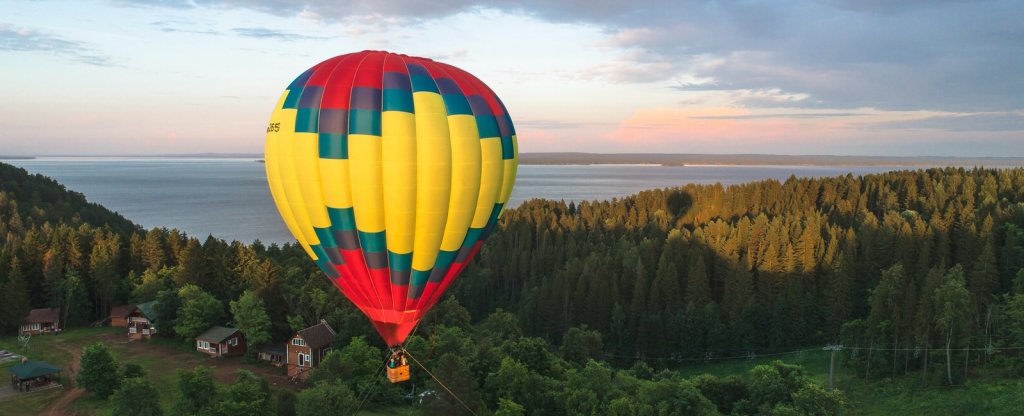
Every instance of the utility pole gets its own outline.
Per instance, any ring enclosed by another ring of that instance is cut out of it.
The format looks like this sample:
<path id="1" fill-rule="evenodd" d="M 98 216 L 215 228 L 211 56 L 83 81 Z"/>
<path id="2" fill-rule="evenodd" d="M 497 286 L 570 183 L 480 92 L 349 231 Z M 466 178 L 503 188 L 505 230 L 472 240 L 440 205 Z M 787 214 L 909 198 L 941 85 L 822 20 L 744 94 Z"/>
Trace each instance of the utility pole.
<path id="1" fill-rule="evenodd" d="M 823 350 L 831 350 L 830 358 L 829 375 L 828 389 L 833 391 L 834 387 L 834 369 L 835 357 L 836 351 L 841 350 L 844 346 L 837 344 L 830 344 L 823 348 Z"/>

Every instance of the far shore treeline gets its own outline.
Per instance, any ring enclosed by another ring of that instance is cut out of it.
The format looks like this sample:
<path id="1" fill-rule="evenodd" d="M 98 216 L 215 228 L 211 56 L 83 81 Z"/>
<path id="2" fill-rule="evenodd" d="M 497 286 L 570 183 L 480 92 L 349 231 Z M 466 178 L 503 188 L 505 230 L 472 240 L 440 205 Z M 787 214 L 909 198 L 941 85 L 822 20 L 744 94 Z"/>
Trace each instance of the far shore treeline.
<path id="1" fill-rule="evenodd" d="M 435 366 L 466 367 L 447 370 L 482 408 L 525 406 L 530 414 L 565 414 L 566 390 L 539 388 L 547 383 L 565 383 L 574 365 L 582 372 L 594 365 L 622 376 L 670 367 L 678 359 L 770 353 L 829 343 L 844 343 L 844 365 L 867 378 L 919 373 L 925 384 L 962 384 L 971 367 L 996 365 L 1024 370 L 1024 359 L 1001 347 L 1024 347 L 1024 169 L 947 168 L 899 171 L 872 175 L 761 181 L 733 186 L 697 185 L 647 191 L 623 199 L 578 203 L 534 199 L 506 212 L 499 228 L 410 342 L 432 351 Z M 268 245 L 189 237 L 174 229 L 144 229 L 49 179 L 0 162 L 0 328 L 10 335 L 33 307 L 61 307 L 68 327 L 88 325 L 106 318 L 112 305 L 170 299 L 187 287 L 213 296 L 227 319 L 229 303 L 250 292 L 260 299 L 272 321 L 270 338 L 281 341 L 297 329 L 325 318 L 339 332 L 340 348 L 359 335 L 382 347 L 370 325 L 322 276 L 296 244 Z M 608 410 L 619 397 L 607 390 L 592 399 L 594 408 Z M 506 383 L 510 375 L 495 377 L 495 373 L 524 371 L 524 391 Z M 725 399 L 692 382 L 720 412 Z M 437 345 L 454 330 L 463 331 L 464 344 Z M 476 332 L 480 327 L 496 333 L 515 328 L 483 343 Z M 547 351 L 556 351 L 566 369 L 554 370 Z M 733 386 L 747 396 L 756 385 Z M 690 381 L 666 376 L 677 387 Z M 173 309 L 160 319 L 174 321 Z M 462 408 L 451 401 L 452 413 Z"/>

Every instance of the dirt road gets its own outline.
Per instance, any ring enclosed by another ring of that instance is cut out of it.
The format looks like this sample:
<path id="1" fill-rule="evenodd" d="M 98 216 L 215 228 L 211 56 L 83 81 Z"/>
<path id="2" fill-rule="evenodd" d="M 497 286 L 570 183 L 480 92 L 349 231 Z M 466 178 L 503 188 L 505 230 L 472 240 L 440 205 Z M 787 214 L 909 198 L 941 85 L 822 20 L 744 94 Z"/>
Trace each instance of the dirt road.
<path id="1" fill-rule="evenodd" d="M 54 401 L 40 412 L 39 415 L 48 416 L 73 416 L 77 414 L 69 407 L 74 401 L 85 393 L 84 389 L 77 387 L 75 380 L 75 376 L 80 368 L 81 349 L 73 346 L 60 346 L 60 348 L 72 354 L 72 360 L 66 372 L 67 383 L 64 392 Z"/>

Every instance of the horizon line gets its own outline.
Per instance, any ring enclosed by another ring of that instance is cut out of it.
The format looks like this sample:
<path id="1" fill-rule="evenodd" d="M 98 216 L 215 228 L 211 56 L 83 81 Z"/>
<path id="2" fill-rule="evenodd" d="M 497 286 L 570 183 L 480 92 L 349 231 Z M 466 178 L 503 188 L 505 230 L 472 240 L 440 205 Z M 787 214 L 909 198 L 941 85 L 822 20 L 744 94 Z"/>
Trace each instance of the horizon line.
<path id="1" fill-rule="evenodd" d="M 771 153 L 675 153 L 653 152 L 613 152 L 609 153 L 593 152 L 557 151 L 553 152 L 520 152 L 519 156 L 596 156 L 600 157 L 613 156 L 654 157 L 757 157 L 824 158 L 868 158 L 891 159 L 985 159 L 1008 160 L 1024 160 L 1024 156 L 967 156 L 945 155 L 889 155 L 867 154 L 793 154 Z M 48 157 L 119 157 L 168 158 L 172 157 L 221 158 L 264 158 L 264 153 L 236 152 L 198 152 L 194 153 L 121 153 L 73 154 L 0 154 L 0 159 L 18 159 Z"/>

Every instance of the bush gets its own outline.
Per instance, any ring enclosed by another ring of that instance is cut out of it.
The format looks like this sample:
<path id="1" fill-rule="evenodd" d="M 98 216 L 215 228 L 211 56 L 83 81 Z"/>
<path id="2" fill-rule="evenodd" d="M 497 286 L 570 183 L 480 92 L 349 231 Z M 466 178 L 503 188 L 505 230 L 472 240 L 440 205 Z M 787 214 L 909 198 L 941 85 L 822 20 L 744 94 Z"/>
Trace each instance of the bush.
<path id="1" fill-rule="evenodd" d="M 122 378 L 119 367 L 107 346 L 101 342 L 85 347 L 81 359 L 81 369 L 76 378 L 78 385 L 93 392 L 98 398 L 106 399 L 121 386 Z"/>
<path id="2" fill-rule="evenodd" d="M 162 416 L 163 412 L 159 405 L 159 392 L 153 384 L 144 378 L 135 377 L 126 379 L 120 389 L 115 392 L 111 398 L 112 407 L 111 415 L 116 416 Z"/>

